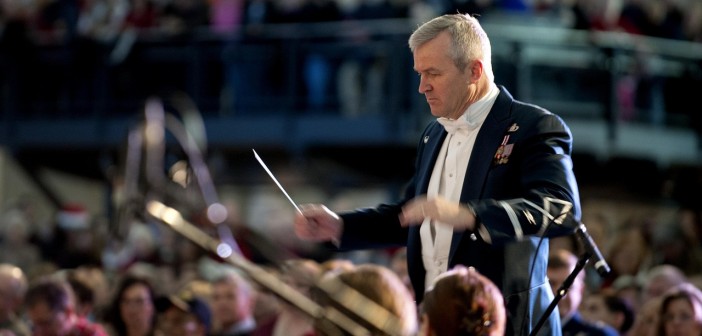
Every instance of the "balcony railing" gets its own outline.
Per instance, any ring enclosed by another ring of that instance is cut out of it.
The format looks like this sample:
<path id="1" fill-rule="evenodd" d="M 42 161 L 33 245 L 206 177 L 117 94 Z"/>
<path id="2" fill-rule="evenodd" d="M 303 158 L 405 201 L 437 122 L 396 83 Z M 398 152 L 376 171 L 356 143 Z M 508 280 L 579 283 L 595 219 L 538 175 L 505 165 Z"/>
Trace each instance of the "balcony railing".
<path id="1" fill-rule="evenodd" d="M 109 145 L 121 142 L 129 124 L 140 117 L 142 105 L 147 97 L 155 95 L 166 98 L 179 91 L 191 98 L 206 120 L 213 143 L 227 144 L 282 141 L 300 148 L 308 141 L 326 141 L 305 131 L 307 126 L 326 127 L 327 141 L 363 141 L 364 137 L 349 137 L 360 132 L 378 133 L 364 141 L 400 142 L 412 141 L 427 116 L 425 102 L 417 92 L 417 82 L 406 41 L 416 23 L 405 20 L 373 20 L 307 24 L 288 24 L 245 26 L 236 34 L 216 34 L 207 29 L 198 29 L 186 38 L 172 39 L 154 30 L 125 34 L 113 46 L 88 42 L 69 45 L 53 42 L 39 44 L 35 60 L 15 65 L 3 54 L 3 68 L 18 70 L 2 73 L 2 142 L 12 146 Z M 604 119 L 611 125 L 609 136 L 616 137 L 618 124 L 623 120 L 700 129 L 700 117 L 690 103 L 702 86 L 702 45 L 683 41 L 672 41 L 618 33 L 577 31 L 548 25 L 516 24 L 486 20 L 484 24 L 493 44 L 493 61 L 497 82 L 506 86 L 520 100 L 536 103 L 565 117 Z M 262 133 L 256 124 L 268 130 Z"/>

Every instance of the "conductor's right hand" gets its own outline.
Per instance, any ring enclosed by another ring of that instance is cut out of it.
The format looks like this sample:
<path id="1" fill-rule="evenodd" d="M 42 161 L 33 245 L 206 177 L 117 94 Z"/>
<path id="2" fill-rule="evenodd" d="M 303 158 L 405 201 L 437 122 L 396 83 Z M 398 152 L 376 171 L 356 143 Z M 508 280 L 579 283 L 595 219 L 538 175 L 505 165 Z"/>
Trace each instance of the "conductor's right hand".
<path id="1" fill-rule="evenodd" d="M 305 204 L 300 206 L 300 211 L 296 215 L 294 223 L 295 232 L 298 237 L 306 240 L 318 242 L 331 241 L 338 242 L 341 236 L 343 225 L 342 219 L 335 213 L 322 204 Z"/>

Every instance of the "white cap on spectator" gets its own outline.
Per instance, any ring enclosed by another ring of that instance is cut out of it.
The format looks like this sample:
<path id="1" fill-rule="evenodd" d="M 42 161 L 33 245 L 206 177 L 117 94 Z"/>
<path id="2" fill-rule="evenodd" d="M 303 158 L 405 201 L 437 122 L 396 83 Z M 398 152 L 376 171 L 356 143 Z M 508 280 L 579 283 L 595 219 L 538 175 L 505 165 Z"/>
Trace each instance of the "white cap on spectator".
<path id="1" fill-rule="evenodd" d="M 57 213 L 56 221 L 59 227 L 67 230 L 84 229 L 89 228 L 90 215 L 89 214 L 83 205 L 77 204 L 67 204 L 62 207 Z"/>

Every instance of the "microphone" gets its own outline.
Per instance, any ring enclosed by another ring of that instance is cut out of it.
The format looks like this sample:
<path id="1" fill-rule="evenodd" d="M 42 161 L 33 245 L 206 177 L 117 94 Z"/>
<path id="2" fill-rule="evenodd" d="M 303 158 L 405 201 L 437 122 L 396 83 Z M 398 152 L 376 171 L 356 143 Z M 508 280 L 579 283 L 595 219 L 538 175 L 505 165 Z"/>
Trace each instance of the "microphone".
<path id="1" fill-rule="evenodd" d="M 592 238 L 587 231 L 587 229 L 583 223 L 579 223 L 576 230 L 576 234 L 578 238 L 582 243 L 586 251 L 590 256 L 592 260 L 593 265 L 600 276 L 604 277 L 612 271 L 596 245 Z"/>

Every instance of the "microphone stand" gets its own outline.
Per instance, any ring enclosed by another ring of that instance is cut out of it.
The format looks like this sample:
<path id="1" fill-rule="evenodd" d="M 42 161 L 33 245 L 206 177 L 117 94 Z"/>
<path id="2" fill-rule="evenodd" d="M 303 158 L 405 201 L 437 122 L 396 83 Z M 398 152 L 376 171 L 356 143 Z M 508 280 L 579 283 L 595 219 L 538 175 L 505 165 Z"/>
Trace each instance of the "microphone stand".
<path id="1" fill-rule="evenodd" d="M 575 279 L 585 266 L 591 257 L 591 253 L 586 251 L 586 252 L 582 254 L 573 270 L 554 294 L 554 298 L 549 305 L 540 318 L 534 329 L 530 332 L 529 336 L 535 336 L 543 326 L 562 298 L 567 294 Z"/>

